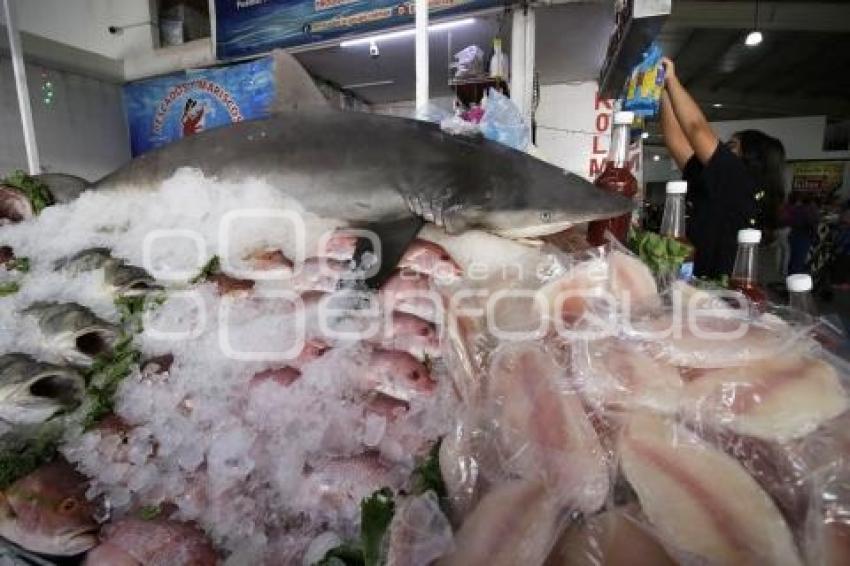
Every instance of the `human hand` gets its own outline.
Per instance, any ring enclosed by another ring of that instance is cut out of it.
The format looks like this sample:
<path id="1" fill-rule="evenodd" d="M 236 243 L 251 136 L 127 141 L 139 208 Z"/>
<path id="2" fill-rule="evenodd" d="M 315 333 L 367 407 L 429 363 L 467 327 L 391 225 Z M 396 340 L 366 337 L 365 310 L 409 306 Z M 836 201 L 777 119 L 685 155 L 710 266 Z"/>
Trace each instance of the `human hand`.
<path id="1" fill-rule="evenodd" d="M 671 59 L 667 57 L 662 57 L 661 62 L 664 69 L 665 75 L 665 82 L 676 79 L 675 65 Z"/>

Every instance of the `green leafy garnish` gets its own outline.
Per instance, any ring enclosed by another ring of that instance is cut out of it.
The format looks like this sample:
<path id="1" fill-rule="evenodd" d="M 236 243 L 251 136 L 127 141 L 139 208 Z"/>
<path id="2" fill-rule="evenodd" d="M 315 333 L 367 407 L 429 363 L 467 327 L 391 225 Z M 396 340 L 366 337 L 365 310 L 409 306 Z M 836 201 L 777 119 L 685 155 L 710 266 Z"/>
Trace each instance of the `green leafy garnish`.
<path id="1" fill-rule="evenodd" d="M 6 282 L 0 282 L 0 297 L 11 295 L 16 293 L 20 290 L 20 286 L 18 282 L 14 281 L 8 281 Z"/>
<path id="2" fill-rule="evenodd" d="M 131 371 L 134 366 L 139 362 L 141 356 L 132 343 L 132 336 L 124 336 L 116 345 L 111 354 L 99 356 L 87 371 L 86 376 L 89 385 L 87 393 L 88 397 L 88 410 L 83 420 L 83 427 L 88 429 L 113 411 L 115 394 L 120 383 Z"/>
<path id="3" fill-rule="evenodd" d="M 693 252 L 692 247 L 677 240 L 648 231 L 633 229 L 629 232 L 628 243 L 628 248 L 640 258 L 650 269 L 653 273 L 662 274 L 676 272 L 680 266 Z"/>
<path id="4" fill-rule="evenodd" d="M 143 329 L 142 321 L 144 312 L 154 309 L 164 303 L 167 298 L 164 293 L 147 293 L 147 294 L 136 296 L 123 296 L 115 298 L 114 303 L 120 315 L 122 324 L 125 329 L 134 333 L 140 333 Z"/>
<path id="5" fill-rule="evenodd" d="M 50 421 L 40 424 L 32 435 L 26 435 L 26 441 L 19 446 L 6 446 L 0 453 L 0 489 L 4 489 L 14 482 L 28 474 L 55 457 L 58 445 L 63 433 L 63 427 L 59 421 Z"/>
<path id="6" fill-rule="evenodd" d="M 29 272 L 30 268 L 30 261 L 28 257 L 17 257 L 10 260 L 5 263 L 6 270 L 12 271 L 13 270 L 25 273 Z"/>
<path id="7" fill-rule="evenodd" d="M 220 260 L 219 256 L 215 255 L 210 258 L 210 259 L 203 267 L 198 275 L 197 275 L 188 281 L 192 284 L 196 284 L 205 280 L 220 271 Z"/>
<path id="8" fill-rule="evenodd" d="M 139 518 L 143 520 L 149 521 L 155 519 L 163 512 L 159 505 L 147 505 L 140 508 L 137 513 Z"/>
<path id="9" fill-rule="evenodd" d="M 24 194 L 31 204 L 35 214 L 39 214 L 46 207 L 55 203 L 47 185 L 33 177 L 29 176 L 23 171 L 17 170 L 10 176 L 2 180 L 2 184 L 12 188 Z"/>
<path id="10" fill-rule="evenodd" d="M 388 488 L 382 488 L 361 502 L 361 537 L 363 545 L 363 556 L 365 566 L 378 566 L 381 562 L 384 538 L 394 515 L 395 505 L 392 491 Z"/>
<path id="11" fill-rule="evenodd" d="M 361 500 L 361 529 L 359 541 L 349 541 L 330 550 L 320 562 L 316 563 L 320 566 L 379 566 L 384 563 L 384 540 L 395 511 L 395 504 L 392 491 L 385 487 L 375 492 L 369 497 Z"/>
<path id="12" fill-rule="evenodd" d="M 442 438 L 433 445 L 425 459 L 420 462 L 413 472 L 413 492 L 418 495 L 429 491 L 433 491 L 441 501 L 447 496 L 447 490 L 441 474 L 439 463 L 439 452 Z"/>

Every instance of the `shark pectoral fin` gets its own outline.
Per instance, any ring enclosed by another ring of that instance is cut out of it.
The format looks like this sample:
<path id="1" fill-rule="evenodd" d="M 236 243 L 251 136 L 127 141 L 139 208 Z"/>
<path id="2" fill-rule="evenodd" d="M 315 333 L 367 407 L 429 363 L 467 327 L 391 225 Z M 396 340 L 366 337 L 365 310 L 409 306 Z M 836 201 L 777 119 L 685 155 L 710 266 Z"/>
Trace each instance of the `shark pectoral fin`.
<path id="1" fill-rule="evenodd" d="M 396 267 L 411 241 L 415 239 L 424 223 L 422 218 L 412 215 L 408 217 L 389 221 L 368 223 L 357 227 L 373 233 L 372 238 L 360 238 L 355 249 L 354 258 L 357 264 L 362 266 L 366 269 L 367 275 L 365 282 L 370 288 L 379 288 Z M 375 249 L 377 243 L 380 249 Z M 367 253 L 371 256 L 368 260 Z"/>

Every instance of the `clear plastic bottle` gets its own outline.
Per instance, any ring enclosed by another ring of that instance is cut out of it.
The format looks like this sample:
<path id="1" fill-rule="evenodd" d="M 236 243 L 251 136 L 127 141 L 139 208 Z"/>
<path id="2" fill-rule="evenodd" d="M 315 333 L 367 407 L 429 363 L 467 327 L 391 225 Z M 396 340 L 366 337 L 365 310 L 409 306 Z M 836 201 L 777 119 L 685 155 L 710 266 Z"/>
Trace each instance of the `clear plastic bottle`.
<path id="1" fill-rule="evenodd" d="M 693 246 L 687 238 L 686 233 L 685 204 L 685 196 L 687 192 L 687 181 L 669 181 L 666 185 L 666 198 L 661 226 L 661 235 L 668 237 L 688 246 L 693 250 Z M 694 260 L 694 254 L 692 250 L 690 255 L 684 259 L 678 270 L 677 278 L 688 281 L 693 278 Z"/>
<path id="2" fill-rule="evenodd" d="M 816 309 L 812 295 L 813 282 L 811 276 L 808 274 L 799 273 L 790 275 L 786 279 L 786 286 L 789 292 L 789 305 L 793 312 L 793 316 L 801 322 L 805 323 L 809 323 L 813 321 L 817 315 Z"/>
<path id="3" fill-rule="evenodd" d="M 637 181 L 630 171 L 628 165 L 628 154 L 630 130 L 634 117 L 633 112 L 621 111 L 614 114 L 612 130 L 611 146 L 603 169 L 594 184 L 601 189 L 621 194 L 632 199 L 637 193 Z M 606 243 L 605 232 L 608 231 L 621 242 L 625 242 L 631 222 L 632 212 L 614 218 L 590 222 L 588 228 L 588 242 L 596 247 Z"/>
<path id="4" fill-rule="evenodd" d="M 758 246 L 761 240 L 761 231 L 756 229 L 743 229 L 738 231 L 738 246 L 732 276 L 730 280 L 730 288 L 742 293 L 758 306 L 763 305 L 768 298 L 758 282 Z"/>
<path id="5" fill-rule="evenodd" d="M 506 80 L 508 79 L 507 60 L 502 50 L 502 42 L 501 38 L 493 38 L 493 54 L 490 61 L 489 72 L 491 78 L 494 78 Z"/>

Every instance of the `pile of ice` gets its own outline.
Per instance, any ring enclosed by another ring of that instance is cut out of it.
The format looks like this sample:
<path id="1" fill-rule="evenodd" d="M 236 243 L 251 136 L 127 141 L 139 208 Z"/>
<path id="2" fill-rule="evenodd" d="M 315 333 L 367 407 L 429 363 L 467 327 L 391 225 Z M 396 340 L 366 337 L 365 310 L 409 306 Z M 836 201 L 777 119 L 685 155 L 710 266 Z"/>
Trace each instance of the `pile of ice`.
<path id="1" fill-rule="evenodd" d="M 293 258 L 299 249 L 311 250 L 320 236 L 340 224 L 332 219 L 306 218 L 302 243 L 294 236 L 291 212 L 299 209 L 267 184 L 250 180 L 237 185 L 211 181 L 190 170 L 182 170 L 155 191 L 88 192 L 69 205 L 48 208 L 32 221 L 3 228 L 3 243 L 31 260 L 31 271 L 20 276 L 21 292 L 0 300 L 0 351 L 26 351 L 46 360 L 51 358 L 32 319 L 18 312 L 36 300 L 77 302 L 113 323 L 120 319 L 111 296 L 104 291 L 101 271 L 72 276 L 52 270 L 55 260 L 100 245 L 132 264 L 143 266 L 169 287 L 166 301 L 146 318 L 145 331 L 134 339 L 145 360 L 170 353 L 174 362 L 163 374 L 137 370 L 122 383 L 116 398 L 116 417 L 89 431 L 69 430 L 61 452 L 91 479 L 90 497 L 104 497 L 114 517 L 149 505 L 175 509 L 175 518 L 196 521 L 235 562 L 256 560 L 262 548 L 301 552 L 310 539 L 326 529 L 348 537 L 358 529 L 360 499 L 382 486 L 401 487 L 408 481 L 418 454 L 447 430 L 455 401 L 444 367 L 438 360 L 430 367 L 438 388 L 431 394 L 409 399 L 409 411 L 391 418 L 366 410 L 361 380 L 372 348 L 355 337 L 326 339 L 332 349 L 300 368 L 302 377 L 290 384 L 252 379 L 259 372 L 284 365 L 295 354 L 277 355 L 296 342 L 301 319 L 307 338 L 321 336 L 314 308 L 296 313 L 290 301 L 260 294 L 220 296 L 212 282 L 191 286 L 187 282 L 215 254 L 225 266 L 238 264 L 251 251 L 274 246 Z"/>

